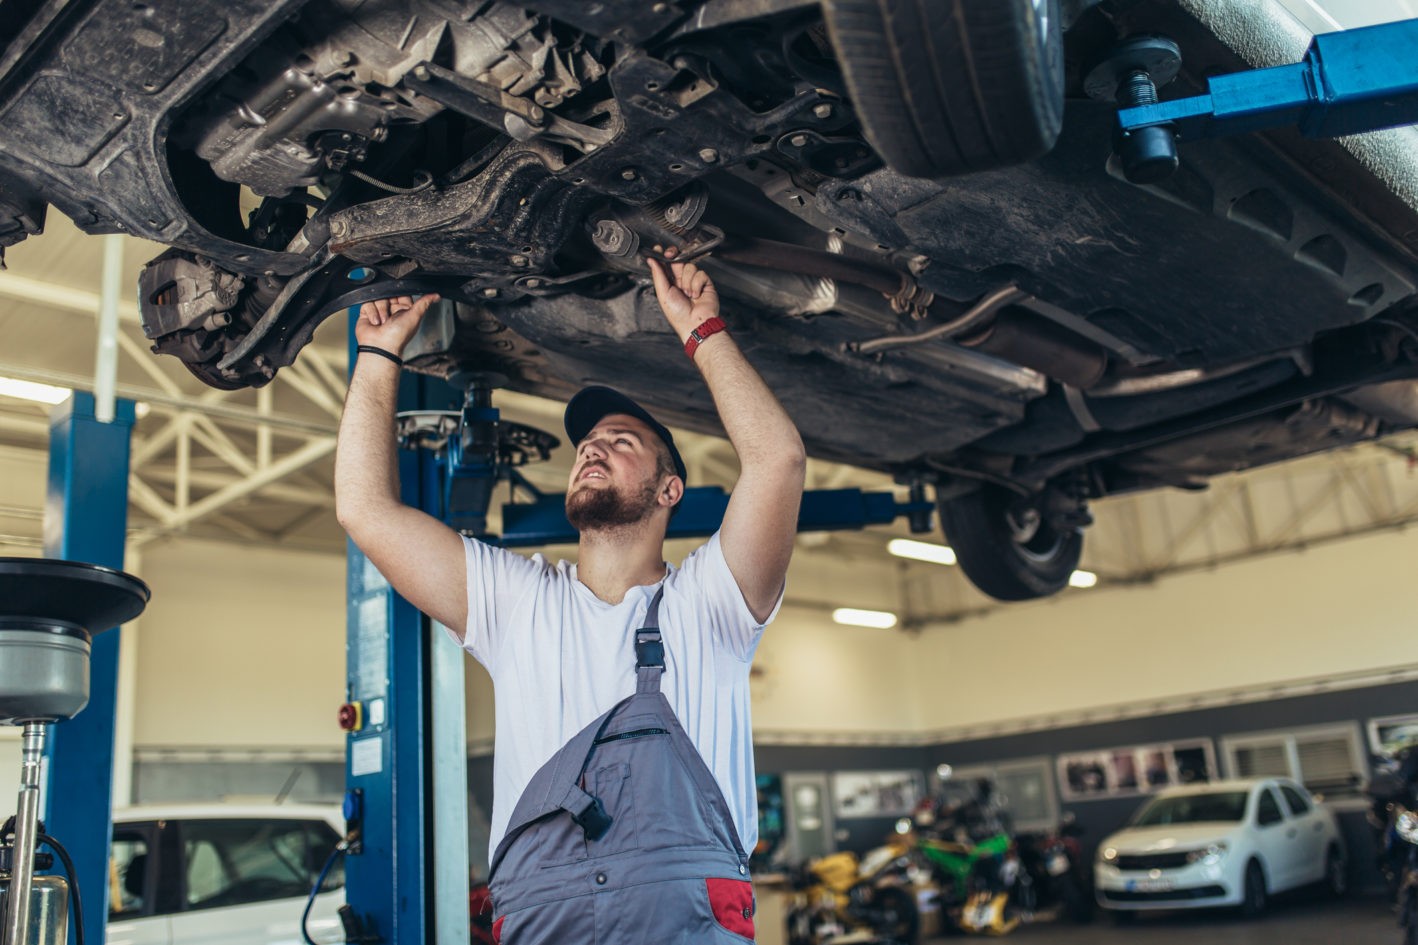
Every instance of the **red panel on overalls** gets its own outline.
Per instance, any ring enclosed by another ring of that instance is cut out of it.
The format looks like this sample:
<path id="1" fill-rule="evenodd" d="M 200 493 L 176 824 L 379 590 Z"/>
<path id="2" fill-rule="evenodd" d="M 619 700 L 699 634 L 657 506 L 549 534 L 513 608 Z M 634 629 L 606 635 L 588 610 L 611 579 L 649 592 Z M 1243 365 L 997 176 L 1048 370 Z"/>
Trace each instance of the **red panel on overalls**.
<path id="1" fill-rule="evenodd" d="M 637 691 L 583 729 L 534 775 L 512 813 L 509 830 L 493 857 L 490 881 L 500 943 L 507 945 L 689 945 L 752 942 L 753 898 L 744 851 L 720 788 L 659 689 L 665 661 L 657 622 L 662 589 L 648 607 L 644 628 L 636 633 Z"/>

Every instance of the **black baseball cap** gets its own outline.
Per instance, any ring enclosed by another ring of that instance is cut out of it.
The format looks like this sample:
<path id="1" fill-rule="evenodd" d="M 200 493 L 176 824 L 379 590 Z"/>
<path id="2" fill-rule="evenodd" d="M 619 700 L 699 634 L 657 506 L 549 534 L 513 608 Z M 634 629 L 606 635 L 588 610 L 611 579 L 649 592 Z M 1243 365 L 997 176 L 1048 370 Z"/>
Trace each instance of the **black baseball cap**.
<path id="1" fill-rule="evenodd" d="M 670 431 L 656 420 L 644 409 L 624 394 L 605 386 L 589 386 L 580 391 L 568 402 L 564 417 L 565 431 L 573 446 L 578 445 L 601 420 L 608 415 L 621 414 L 633 417 L 643 422 L 660 438 L 667 448 L 676 472 L 682 480 L 687 481 L 687 471 Z"/>

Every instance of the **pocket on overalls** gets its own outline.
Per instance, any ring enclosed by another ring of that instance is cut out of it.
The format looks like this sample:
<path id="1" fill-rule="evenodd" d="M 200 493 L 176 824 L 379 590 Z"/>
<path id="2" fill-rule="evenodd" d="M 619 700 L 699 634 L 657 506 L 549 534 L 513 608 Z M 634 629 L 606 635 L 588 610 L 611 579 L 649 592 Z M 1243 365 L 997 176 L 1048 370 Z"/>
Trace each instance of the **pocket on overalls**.
<path id="1" fill-rule="evenodd" d="M 601 801 L 603 806 L 612 819 L 610 830 L 601 838 L 587 843 L 589 856 L 600 856 L 637 849 L 639 845 L 639 829 L 633 787 L 630 780 L 631 769 L 629 763 L 617 762 L 593 769 L 590 780 L 590 792 Z"/>
<path id="2" fill-rule="evenodd" d="M 709 878 L 705 880 L 708 899 L 715 920 L 724 930 L 751 941 L 755 938 L 754 918 L 756 909 L 753 889 L 750 881 L 721 878 Z"/>

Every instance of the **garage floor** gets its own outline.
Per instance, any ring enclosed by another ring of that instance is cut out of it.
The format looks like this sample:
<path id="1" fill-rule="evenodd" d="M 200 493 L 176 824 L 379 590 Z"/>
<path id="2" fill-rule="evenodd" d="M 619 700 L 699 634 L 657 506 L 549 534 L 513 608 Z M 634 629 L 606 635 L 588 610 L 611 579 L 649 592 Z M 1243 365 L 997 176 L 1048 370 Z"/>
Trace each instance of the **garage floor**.
<path id="1" fill-rule="evenodd" d="M 1133 924 L 1122 927 L 1105 914 L 1088 926 L 1046 923 L 1021 927 L 1010 940 L 1037 945 L 1196 945 L 1199 941 L 1211 945 L 1331 945 L 1342 942 L 1357 945 L 1397 945 L 1402 938 L 1389 902 L 1383 899 L 1358 897 L 1343 902 L 1311 901 L 1277 902 L 1263 919 L 1248 922 L 1232 915 L 1181 912 L 1140 916 Z M 961 938 L 931 938 L 931 944 L 966 941 Z"/>

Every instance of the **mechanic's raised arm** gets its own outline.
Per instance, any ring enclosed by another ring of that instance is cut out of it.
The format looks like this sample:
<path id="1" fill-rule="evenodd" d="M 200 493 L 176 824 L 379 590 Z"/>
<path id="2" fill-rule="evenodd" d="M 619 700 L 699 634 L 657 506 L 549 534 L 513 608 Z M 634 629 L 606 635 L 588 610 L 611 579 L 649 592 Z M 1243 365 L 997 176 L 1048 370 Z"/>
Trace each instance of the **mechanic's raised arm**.
<path id="1" fill-rule="evenodd" d="M 793 547 L 805 475 L 805 452 L 801 437 L 785 410 L 726 331 L 707 335 L 692 355 L 711 393 L 723 425 L 740 460 L 741 472 L 730 498 L 719 536 L 725 559 L 751 612 L 759 622 L 767 619 L 782 590 Z M 697 327 L 719 314 L 719 299 L 708 274 L 691 263 L 664 263 L 653 257 L 648 259 L 660 306 L 683 343 Z M 663 253 L 671 260 L 676 251 L 672 248 Z"/>
<path id="2" fill-rule="evenodd" d="M 400 368 L 397 359 L 437 295 L 426 295 L 416 301 L 406 296 L 363 304 L 355 329 L 358 345 L 376 348 L 376 352 L 360 351 L 354 366 L 339 431 L 335 469 L 336 512 L 339 521 L 354 542 L 402 596 L 463 638 L 468 612 L 464 547 L 458 534 L 438 519 L 403 503 L 400 499 L 394 426 Z"/>

